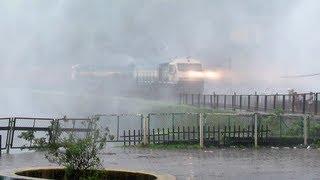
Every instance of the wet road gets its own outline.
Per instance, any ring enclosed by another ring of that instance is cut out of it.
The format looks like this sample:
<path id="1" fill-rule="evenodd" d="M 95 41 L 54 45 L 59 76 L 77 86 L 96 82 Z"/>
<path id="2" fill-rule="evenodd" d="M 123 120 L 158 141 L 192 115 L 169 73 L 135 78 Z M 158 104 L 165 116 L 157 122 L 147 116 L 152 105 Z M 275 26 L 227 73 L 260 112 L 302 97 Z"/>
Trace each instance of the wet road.
<path id="1" fill-rule="evenodd" d="M 157 171 L 174 175 L 179 179 L 270 179 L 320 179 L 320 151 L 314 149 L 310 150 L 302 149 L 290 149 L 282 148 L 278 149 L 264 148 L 258 150 L 248 149 L 221 149 L 199 150 L 156 150 L 128 148 L 124 149 L 120 148 L 112 148 L 103 154 L 105 167 L 116 168 L 123 168 L 135 170 L 142 170 Z M 24 154 L 7 155 L 3 154 L 0 163 L 0 170 L 34 166 L 49 165 L 42 155 L 37 153 L 22 153 Z"/>

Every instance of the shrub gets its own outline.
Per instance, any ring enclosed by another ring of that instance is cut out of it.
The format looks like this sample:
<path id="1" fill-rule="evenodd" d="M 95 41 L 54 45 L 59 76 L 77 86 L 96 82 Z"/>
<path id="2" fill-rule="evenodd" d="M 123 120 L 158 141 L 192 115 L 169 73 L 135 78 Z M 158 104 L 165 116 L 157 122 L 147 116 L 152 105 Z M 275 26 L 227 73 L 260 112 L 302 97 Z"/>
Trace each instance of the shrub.
<path id="1" fill-rule="evenodd" d="M 99 177 L 91 172 L 100 172 L 98 171 L 91 171 L 102 169 L 102 161 L 99 155 L 100 155 L 101 151 L 105 148 L 107 139 L 112 139 L 113 138 L 109 133 L 109 128 L 102 129 L 98 124 L 99 116 L 95 116 L 89 120 L 91 121 L 84 122 L 81 124 L 89 130 L 83 135 L 77 134 L 73 132 L 69 132 L 64 134 L 63 130 L 59 121 L 54 120 L 48 128 L 48 132 L 46 135 L 46 137 L 36 138 L 33 131 L 23 132 L 19 137 L 28 141 L 33 144 L 30 148 L 25 146 L 25 148 L 33 149 L 44 153 L 46 158 L 49 162 L 57 164 L 66 168 L 66 177 L 72 177 L 72 179 L 79 179 L 78 175 L 92 177 Z M 79 173 L 85 171 L 89 172 L 87 174 Z"/>

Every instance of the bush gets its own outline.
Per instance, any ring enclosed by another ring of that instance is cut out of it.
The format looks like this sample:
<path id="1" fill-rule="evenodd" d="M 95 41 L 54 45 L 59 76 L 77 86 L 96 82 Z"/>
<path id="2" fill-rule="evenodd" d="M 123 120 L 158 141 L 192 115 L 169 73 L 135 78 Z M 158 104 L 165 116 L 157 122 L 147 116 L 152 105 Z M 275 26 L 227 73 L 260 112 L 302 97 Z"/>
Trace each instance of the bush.
<path id="1" fill-rule="evenodd" d="M 32 146 L 27 148 L 36 150 L 44 153 L 46 158 L 52 163 L 57 164 L 66 168 L 66 175 L 68 179 L 79 179 L 79 172 L 89 172 L 86 174 L 80 173 L 82 177 L 80 178 L 98 177 L 99 175 L 91 173 L 100 171 L 91 171 L 102 169 L 102 161 L 99 155 L 106 145 L 107 138 L 113 139 L 111 135 L 109 135 L 109 128 L 102 129 L 98 124 L 99 118 L 98 116 L 94 116 L 91 120 L 82 124 L 84 127 L 88 127 L 88 132 L 81 136 L 71 132 L 64 134 L 59 121 L 52 121 L 47 134 L 46 133 L 46 137 L 36 138 L 33 131 L 23 132 L 19 137 L 28 141 L 31 143 L 32 141 Z"/>

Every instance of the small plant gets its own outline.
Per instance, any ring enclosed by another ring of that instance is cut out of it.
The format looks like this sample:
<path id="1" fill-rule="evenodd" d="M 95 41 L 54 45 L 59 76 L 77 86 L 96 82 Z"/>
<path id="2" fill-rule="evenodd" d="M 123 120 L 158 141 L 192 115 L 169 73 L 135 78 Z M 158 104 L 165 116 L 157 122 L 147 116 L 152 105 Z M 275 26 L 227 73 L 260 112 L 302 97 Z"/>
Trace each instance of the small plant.
<path id="1" fill-rule="evenodd" d="M 84 122 L 81 124 L 88 129 L 86 133 L 82 135 L 78 134 L 77 136 L 73 131 L 68 133 L 64 132 L 59 121 L 54 120 L 48 128 L 48 132 L 46 135 L 46 137 L 36 138 L 33 131 L 24 132 L 18 137 L 28 141 L 29 141 L 31 146 L 25 148 L 33 149 L 44 153 L 46 158 L 49 162 L 57 164 L 65 167 L 66 171 L 65 176 L 68 179 L 80 179 L 84 178 L 97 179 L 102 171 L 97 171 L 102 169 L 102 161 L 99 155 L 106 145 L 106 142 L 108 138 L 112 139 L 113 137 L 109 135 L 109 128 L 102 129 L 98 124 L 99 116 L 94 116 L 90 121 Z"/>
<path id="2" fill-rule="evenodd" d="M 286 135 L 291 136 L 302 136 L 303 134 L 303 121 L 294 121 L 290 126 L 287 131 L 286 134 Z"/>
<path id="3" fill-rule="evenodd" d="M 314 123 L 310 123 L 310 130 L 309 134 L 310 132 L 310 137 L 316 137 L 316 138 L 320 137 L 320 123 L 316 123 L 312 122 Z M 319 144 L 320 146 L 320 143 Z"/>

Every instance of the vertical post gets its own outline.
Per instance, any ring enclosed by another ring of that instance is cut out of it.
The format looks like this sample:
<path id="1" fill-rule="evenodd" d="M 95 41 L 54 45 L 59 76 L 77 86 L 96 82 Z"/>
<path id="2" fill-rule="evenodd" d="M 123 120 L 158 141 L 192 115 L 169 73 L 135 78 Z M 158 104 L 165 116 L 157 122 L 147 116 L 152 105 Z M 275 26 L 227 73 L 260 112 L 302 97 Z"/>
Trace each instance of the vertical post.
<path id="1" fill-rule="evenodd" d="M 258 111 L 259 109 L 259 96 L 256 92 L 256 105 L 255 110 Z"/>
<path id="2" fill-rule="evenodd" d="M 224 109 L 226 109 L 226 107 L 227 101 L 226 103 L 227 99 L 227 95 L 224 95 Z"/>
<path id="3" fill-rule="evenodd" d="M 291 104 L 292 102 L 291 107 L 292 108 L 291 111 L 293 114 L 295 111 L 295 100 L 296 102 L 295 98 L 295 94 L 294 93 L 290 96 L 292 96 L 292 100 Z"/>
<path id="4" fill-rule="evenodd" d="M 200 148 L 203 148 L 204 146 L 204 139 L 203 134 L 204 136 L 203 120 L 203 113 L 199 113 L 199 119 L 200 133 L 200 138 L 199 136 L 200 144 Z"/>
<path id="5" fill-rule="evenodd" d="M 133 131 L 134 141 L 134 145 L 136 145 L 136 130 Z"/>
<path id="6" fill-rule="evenodd" d="M 176 114 L 172 113 L 172 129 L 174 129 L 175 125 L 174 120 L 175 122 L 175 115 Z"/>
<path id="7" fill-rule="evenodd" d="M 148 142 L 147 140 L 148 144 L 150 144 L 150 133 L 151 135 L 150 131 L 151 127 L 150 129 L 150 124 L 151 114 L 148 114 L 147 119 L 147 128 L 148 132 L 147 137 Z"/>
<path id="8" fill-rule="evenodd" d="M 233 100 L 233 109 L 235 112 L 236 108 L 236 93 L 234 91 Z"/>
<path id="9" fill-rule="evenodd" d="M 218 110 L 219 106 L 219 95 L 216 95 L 216 107 Z"/>
<path id="10" fill-rule="evenodd" d="M 131 146 L 131 132 L 129 128 L 128 132 L 129 146 Z"/>
<path id="11" fill-rule="evenodd" d="M 286 109 L 286 103 L 285 105 L 286 101 L 285 103 L 286 97 L 286 95 L 283 95 L 282 100 L 282 108 L 284 113 Z"/>
<path id="12" fill-rule="evenodd" d="M 308 145 L 308 122 L 309 116 L 304 116 L 303 131 L 304 129 L 304 145 Z"/>
<path id="13" fill-rule="evenodd" d="M 275 110 L 276 108 L 277 94 L 274 95 L 273 109 Z"/>
<path id="14" fill-rule="evenodd" d="M 200 97 L 202 95 L 198 94 L 198 107 L 202 106 L 201 105 L 201 103 L 200 100 L 201 102 Z"/>
<path id="15" fill-rule="evenodd" d="M 185 94 L 185 104 L 188 105 L 188 94 Z"/>
<path id="16" fill-rule="evenodd" d="M 242 107 L 242 96 L 241 94 L 239 98 L 241 99 L 239 99 L 240 103 L 239 101 L 239 107 L 241 111 Z"/>
<path id="17" fill-rule="evenodd" d="M 125 130 L 123 130 L 123 134 L 124 142 L 124 146 L 126 146 L 126 135 Z"/>
<path id="18" fill-rule="evenodd" d="M 234 94 L 232 95 L 231 104 L 231 108 L 234 109 Z"/>
<path id="19" fill-rule="evenodd" d="M 217 107 L 216 106 L 216 95 L 214 91 L 213 96 L 213 108 Z"/>
<path id="20" fill-rule="evenodd" d="M 140 125 L 141 137 L 139 138 L 144 139 L 142 138 L 143 136 L 144 122 L 144 115 L 142 114 L 140 114 Z"/>
<path id="21" fill-rule="evenodd" d="M 258 146 L 258 115 L 256 112 L 254 115 L 254 138 L 255 148 L 259 147 Z"/>
<path id="22" fill-rule="evenodd" d="M 10 118 L 8 124 L 7 136 L 6 143 L 6 153 L 9 154 L 10 152 L 11 137 L 12 133 L 12 118 Z"/>
<path id="23" fill-rule="evenodd" d="M 213 107 L 213 95 L 210 95 L 210 105 L 212 109 Z"/>
<path id="24" fill-rule="evenodd" d="M 194 94 L 191 94 L 191 104 L 194 105 Z"/>
<path id="25" fill-rule="evenodd" d="M 268 95 L 265 95 L 264 104 L 264 111 L 267 112 L 267 108 L 268 104 L 267 105 L 268 101 Z"/>
<path id="26" fill-rule="evenodd" d="M 317 115 L 318 113 L 318 93 L 315 93 L 314 107 L 314 114 Z"/>
<path id="27" fill-rule="evenodd" d="M 305 114 L 306 112 L 306 94 L 303 94 L 303 106 L 302 113 Z"/>
<path id="28" fill-rule="evenodd" d="M 144 116 L 143 121 L 143 145 L 147 145 L 148 143 L 147 133 L 149 132 L 148 127 L 148 122 L 149 116 L 147 115 L 148 116 Z"/>
<path id="29" fill-rule="evenodd" d="M 119 141 L 119 136 L 120 122 L 120 118 L 118 114 L 117 117 L 117 141 Z"/>
<path id="30" fill-rule="evenodd" d="M 250 104 L 251 99 L 251 95 L 248 95 L 248 110 L 250 110 L 250 106 L 251 102 Z"/>

